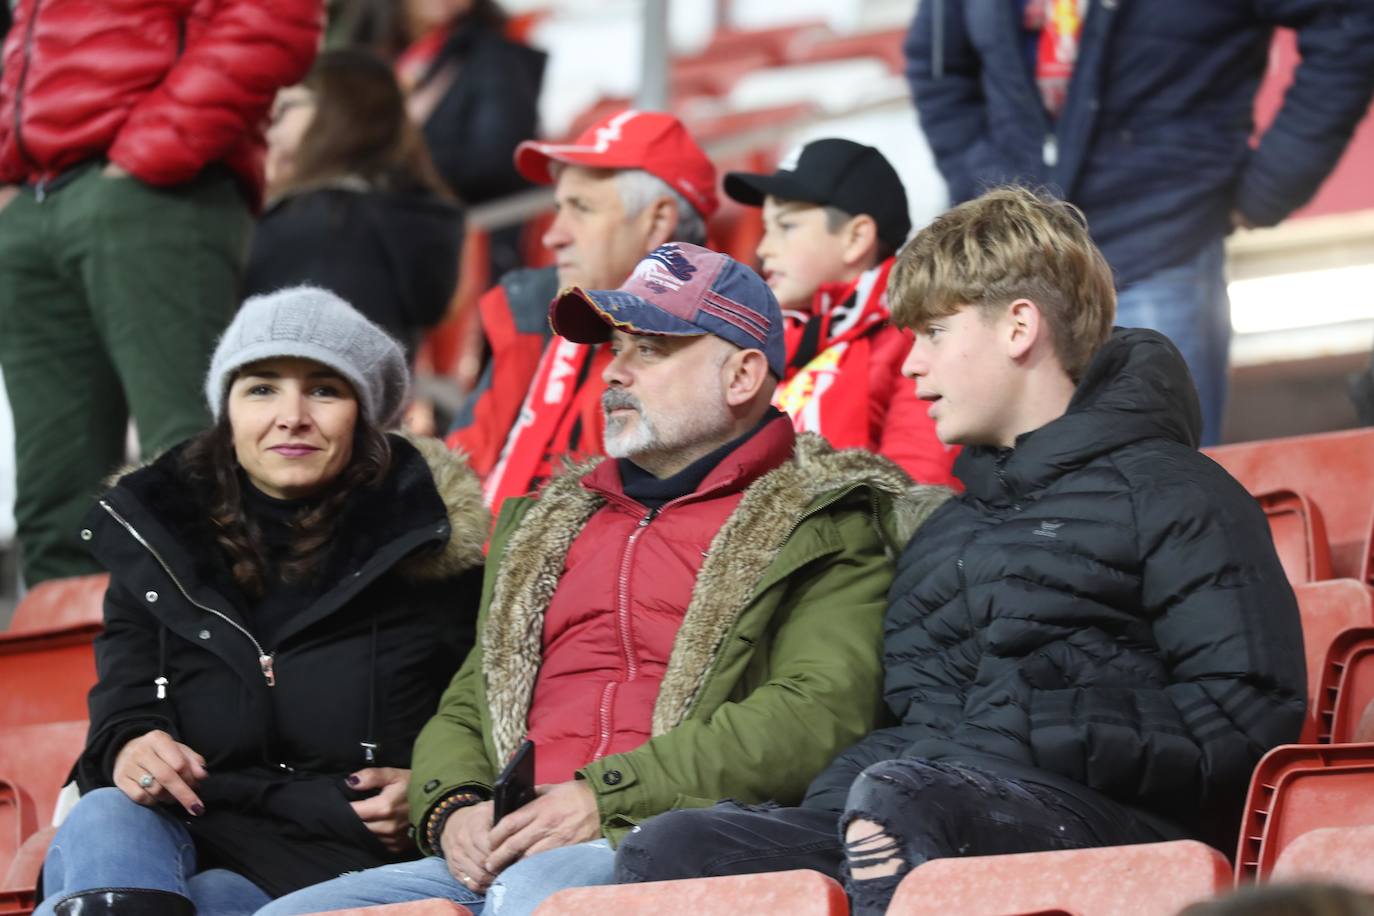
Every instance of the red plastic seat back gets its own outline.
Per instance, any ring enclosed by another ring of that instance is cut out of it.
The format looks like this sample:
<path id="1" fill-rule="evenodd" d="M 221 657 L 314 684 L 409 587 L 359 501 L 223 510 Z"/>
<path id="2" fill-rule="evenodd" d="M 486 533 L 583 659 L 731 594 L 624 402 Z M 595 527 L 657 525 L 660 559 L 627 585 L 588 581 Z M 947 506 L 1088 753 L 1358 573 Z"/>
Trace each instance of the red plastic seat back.
<path id="1" fill-rule="evenodd" d="M 1220 464 L 1253 495 L 1288 489 L 1303 494 L 1316 504 L 1323 516 L 1331 546 L 1333 575 L 1374 583 L 1374 559 L 1370 558 L 1374 543 L 1374 460 L 1374 427 L 1355 430 L 1220 446 L 1206 450 L 1206 454 Z"/>
<path id="2" fill-rule="evenodd" d="M 1282 851 L 1299 836 L 1318 828 L 1374 825 L 1374 744 L 1350 744 L 1342 745 L 1286 745 L 1271 750 L 1256 767 L 1247 798 L 1236 859 L 1237 881 L 1244 882 L 1266 879 Z"/>
<path id="3" fill-rule="evenodd" d="M 1323 693 L 1323 676 L 1326 671 L 1328 652 L 1343 631 L 1353 627 L 1374 626 L 1374 590 L 1358 581 L 1345 579 L 1303 584 L 1294 587 L 1300 611 L 1309 691 L 1308 712 L 1300 742 L 1316 743 L 1325 730 L 1321 711 L 1326 702 Z"/>
<path id="4" fill-rule="evenodd" d="M 535 916 L 606 916 L 618 913 L 679 913 L 697 916 L 735 916 L 740 913 L 783 914 L 790 916 L 848 916 L 848 902 L 842 887 L 832 879 L 815 871 L 797 870 L 771 873 L 568 889 L 553 895 L 538 907 Z"/>
<path id="5" fill-rule="evenodd" d="M 938 859 L 924 863 L 911 871 L 900 885 L 887 912 L 891 916 L 938 913 L 942 916 L 1003 916 L 1051 911 L 1064 911 L 1103 916 L 1172 916 L 1189 904 L 1212 897 L 1232 884 L 1232 868 L 1222 853 L 1196 841 L 1177 841 L 1163 843 L 992 856 Z"/>
<path id="6" fill-rule="evenodd" d="M 33 588 L 18 605 L 10 629 L 0 633 L 0 727 L 84 719 L 87 715 L 86 696 L 96 680 L 93 641 L 102 629 L 103 601 L 109 576 L 99 575 L 51 580 Z"/>
<path id="7" fill-rule="evenodd" d="M 1358 736 L 1359 723 L 1374 700 L 1374 626 L 1361 626 L 1344 629 L 1332 642 L 1322 669 L 1320 684 L 1315 700 L 1319 702 L 1320 741 L 1332 743 L 1364 742 L 1370 739 Z M 1370 589 L 1370 600 L 1374 602 L 1374 589 Z"/>
<path id="8" fill-rule="evenodd" d="M 87 721 L 72 721 L 0 728 L 0 877 L 6 874 L 24 841 L 38 829 L 50 823 L 54 813 L 57 797 L 75 760 L 84 745 L 87 729 Z"/>
<path id="9" fill-rule="evenodd" d="M 1321 512 L 1310 499 L 1292 491 L 1284 490 L 1262 495 L 1258 499 L 1267 517 L 1277 553 L 1289 582 L 1295 585 L 1332 578 L 1330 547 Z"/>
<path id="10" fill-rule="evenodd" d="M 1270 881 L 1295 882 L 1330 882 L 1374 893 L 1374 826 L 1337 828 L 1320 828 L 1301 835 L 1287 845 L 1277 859 L 1270 875 Z"/>

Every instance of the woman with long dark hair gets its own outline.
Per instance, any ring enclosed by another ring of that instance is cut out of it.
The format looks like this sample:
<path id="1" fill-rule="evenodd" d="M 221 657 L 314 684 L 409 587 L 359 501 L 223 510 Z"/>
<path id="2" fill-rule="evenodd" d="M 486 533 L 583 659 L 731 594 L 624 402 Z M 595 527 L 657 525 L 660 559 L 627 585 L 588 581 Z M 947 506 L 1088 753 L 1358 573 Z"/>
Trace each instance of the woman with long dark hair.
<path id="1" fill-rule="evenodd" d="M 463 235 L 463 212 L 434 169 L 423 135 L 407 115 L 404 98 L 388 63 L 364 50 L 337 50 L 321 53 L 305 81 L 278 94 L 268 135 L 268 206 L 259 222 L 245 274 L 245 293 L 251 296 L 306 282 L 333 290 L 402 343 L 411 358 L 424 330 L 443 319 L 456 288 Z"/>
<path id="2" fill-rule="evenodd" d="M 99 679 L 90 696 L 91 730 L 74 774 L 83 795 L 51 844 L 42 874 L 47 897 L 37 914 L 246 914 L 284 893 L 348 871 L 411 857 L 406 801 L 411 745 L 471 645 L 487 519 L 477 482 L 461 458 L 434 441 L 411 441 L 385 432 L 404 404 L 408 373 L 399 345 L 331 292 L 300 286 L 247 301 L 220 341 L 208 375 L 205 394 L 216 419 L 214 427 L 119 480 L 91 510 L 81 536 L 112 575 L 96 655 Z"/>

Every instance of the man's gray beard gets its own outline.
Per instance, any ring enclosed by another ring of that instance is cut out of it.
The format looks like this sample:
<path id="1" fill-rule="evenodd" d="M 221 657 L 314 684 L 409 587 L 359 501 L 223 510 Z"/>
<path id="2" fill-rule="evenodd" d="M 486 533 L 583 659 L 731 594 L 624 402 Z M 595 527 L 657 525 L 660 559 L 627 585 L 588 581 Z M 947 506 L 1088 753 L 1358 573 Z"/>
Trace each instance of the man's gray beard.
<path id="1" fill-rule="evenodd" d="M 661 444 L 658 432 L 640 408 L 636 408 L 637 422 L 632 433 L 624 430 L 631 418 L 625 417 L 607 417 L 603 443 L 607 455 L 613 458 L 629 458 L 658 448 Z"/>

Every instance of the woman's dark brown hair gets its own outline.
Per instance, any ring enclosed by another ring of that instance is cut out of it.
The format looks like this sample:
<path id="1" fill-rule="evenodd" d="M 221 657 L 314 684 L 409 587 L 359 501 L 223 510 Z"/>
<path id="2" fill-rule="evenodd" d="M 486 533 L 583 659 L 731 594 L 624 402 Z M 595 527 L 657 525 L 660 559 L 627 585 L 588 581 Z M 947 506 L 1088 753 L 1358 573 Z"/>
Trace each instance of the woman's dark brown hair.
<path id="1" fill-rule="evenodd" d="M 303 84 L 314 96 L 315 112 L 294 155 L 294 174 L 281 191 L 290 192 L 349 176 L 358 176 L 373 186 L 384 190 L 426 190 L 451 197 L 436 171 L 422 135 L 407 114 L 404 97 L 389 65 L 371 52 L 354 49 L 339 49 L 321 53 Z"/>
<path id="2" fill-rule="evenodd" d="M 182 467 L 195 487 L 208 494 L 208 518 L 235 581 L 250 597 L 262 598 L 269 584 L 260 529 L 243 511 L 243 485 L 234 448 L 227 408 L 216 425 L 192 439 L 181 457 Z M 294 536 L 287 558 L 277 567 L 277 575 L 286 583 L 310 582 L 320 571 L 337 529 L 338 521 L 353 492 L 381 484 L 391 467 L 391 448 L 386 435 L 368 423 L 360 414 L 355 425 L 351 459 L 318 502 L 293 521 Z"/>

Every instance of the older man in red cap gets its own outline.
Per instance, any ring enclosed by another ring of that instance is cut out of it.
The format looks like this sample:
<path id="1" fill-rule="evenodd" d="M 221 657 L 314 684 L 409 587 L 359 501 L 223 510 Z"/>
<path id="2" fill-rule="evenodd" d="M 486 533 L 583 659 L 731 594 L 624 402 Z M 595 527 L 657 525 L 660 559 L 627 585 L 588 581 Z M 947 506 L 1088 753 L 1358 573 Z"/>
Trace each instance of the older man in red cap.
<path id="1" fill-rule="evenodd" d="M 646 254 L 668 241 L 704 244 L 705 222 L 717 210 L 716 169 L 679 120 L 668 114 L 628 109 L 604 119 L 567 144 L 525 142 L 516 149 L 515 166 L 529 181 L 555 185 L 556 218 L 541 240 L 555 258 L 554 268 L 512 270 L 478 302 L 491 356 L 484 374 L 446 441 L 469 454 L 472 467 L 484 477 L 486 501 L 495 509 L 508 497 L 528 493 L 549 476 L 563 456 L 602 455 L 601 373 L 609 358 L 604 349 L 550 338 L 546 309 L 558 289 L 570 286 L 598 289 L 617 288 Z"/>

